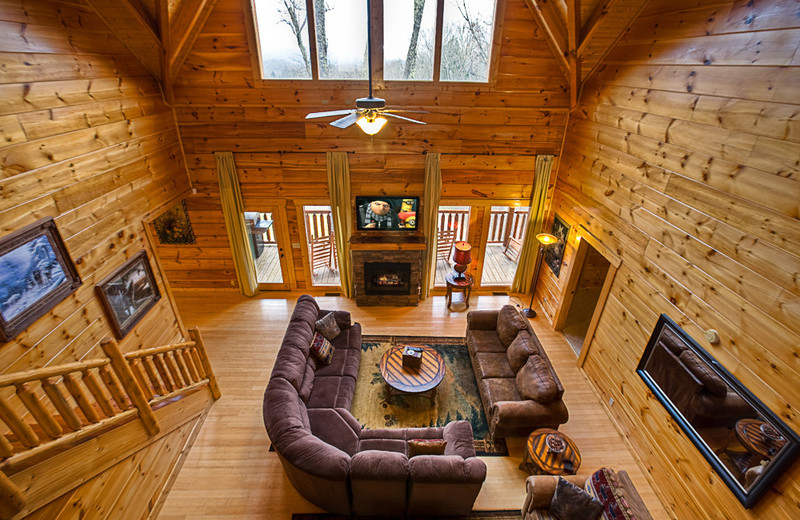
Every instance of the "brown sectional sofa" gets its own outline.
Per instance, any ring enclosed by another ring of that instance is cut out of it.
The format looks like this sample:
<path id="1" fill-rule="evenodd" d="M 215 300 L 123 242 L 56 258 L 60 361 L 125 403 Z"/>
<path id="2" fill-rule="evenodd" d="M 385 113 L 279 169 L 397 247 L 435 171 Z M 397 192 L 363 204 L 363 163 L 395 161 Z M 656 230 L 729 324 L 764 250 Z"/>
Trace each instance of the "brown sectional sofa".
<path id="1" fill-rule="evenodd" d="M 352 322 L 348 312 L 335 311 L 336 320 L 342 331 L 332 342 L 335 350 L 331 365 L 320 365 L 310 351 L 315 322 L 330 311 L 320 310 L 312 296 L 304 295 L 299 298 L 283 340 L 264 396 L 263 413 L 266 430 L 290 481 L 302 496 L 322 509 L 341 514 L 396 516 L 421 514 L 442 515 L 463 515 L 469 513 L 486 476 L 486 465 L 475 456 L 471 425 L 465 421 L 452 422 L 441 428 L 424 428 L 363 430 L 350 412 L 361 353 L 361 326 Z M 446 439 L 445 455 L 423 455 L 407 458 L 407 441 L 414 439 Z"/>
<path id="2" fill-rule="evenodd" d="M 489 422 L 490 435 L 494 438 L 503 438 L 510 435 L 526 436 L 534 429 L 545 427 L 557 429 L 559 425 L 567 422 L 569 415 L 562 398 L 564 389 L 544 350 L 529 323 L 513 306 L 507 305 L 498 311 L 472 311 L 467 314 L 466 340 L 484 408 Z"/>

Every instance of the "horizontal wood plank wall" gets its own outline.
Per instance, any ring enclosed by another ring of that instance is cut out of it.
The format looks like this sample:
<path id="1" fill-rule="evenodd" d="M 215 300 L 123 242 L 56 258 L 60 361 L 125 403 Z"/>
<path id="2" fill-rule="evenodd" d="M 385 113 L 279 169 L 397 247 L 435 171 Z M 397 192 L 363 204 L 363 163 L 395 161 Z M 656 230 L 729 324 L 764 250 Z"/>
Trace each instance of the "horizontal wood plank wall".
<path id="1" fill-rule="evenodd" d="M 188 180 L 182 160 L 173 113 L 163 101 L 158 85 L 88 8 L 74 2 L 8 0 L 0 3 L 0 136 L 0 237 L 45 217 L 53 217 L 84 285 L 8 343 L 0 344 L 0 372 L 7 373 L 104 355 L 98 346 L 101 339 L 114 336 L 108 319 L 95 295 L 95 285 L 147 245 L 142 220 L 160 206 L 188 190 Z M 162 298 L 120 344 L 125 352 L 172 341 L 181 336 L 176 316 L 168 300 L 161 274 L 149 253 Z"/>
<path id="2" fill-rule="evenodd" d="M 796 518 L 800 507 L 800 464 L 795 464 L 753 510 L 744 509 L 637 376 L 635 368 L 659 314 L 666 312 L 796 431 L 800 431 L 800 366 L 797 362 L 800 342 L 800 220 L 800 24 L 796 2 L 777 2 L 658 0 L 650 5 L 584 92 L 583 103 L 570 119 L 558 176 L 554 210 L 573 226 L 565 264 L 569 264 L 577 235 L 591 233 L 623 259 L 586 361 L 585 370 L 606 399 L 613 397 L 616 403 L 610 409 L 650 471 L 657 491 L 676 518 L 729 519 Z M 552 316 L 571 266 L 566 265 L 559 278 L 545 274 L 538 291 L 548 315 Z M 722 344 L 711 347 L 701 332 L 711 327 L 721 332 Z"/>
<path id="3" fill-rule="evenodd" d="M 344 130 L 331 127 L 328 120 L 306 121 L 308 112 L 348 108 L 367 93 L 367 82 L 281 81 L 260 83 L 253 76 L 241 0 L 219 0 L 183 67 L 175 86 L 175 110 L 194 187 L 199 193 L 188 200 L 190 216 L 198 238 L 197 248 L 158 248 L 167 276 L 174 288 L 237 288 L 236 278 L 219 203 L 214 151 L 233 151 L 245 204 L 251 210 L 269 202 L 286 206 L 291 243 L 301 244 L 295 201 L 328 199 L 325 151 L 348 151 L 353 196 L 376 194 L 422 196 L 426 152 L 442 152 L 443 199 L 530 199 L 535 154 L 556 153 L 561 143 L 568 103 L 565 78 L 551 73 L 559 69 L 522 0 L 508 0 L 504 16 L 497 78 L 495 85 L 412 83 L 385 83 L 378 85 L 376 95 L 387 99 L 387 106 L 430 111 L 420 116 L 427 126 L 390 121 L 380 133 L 370 139 L 356 125 Z M 297 291 L 310 288 L 299 248 L 290 248 Z"/>

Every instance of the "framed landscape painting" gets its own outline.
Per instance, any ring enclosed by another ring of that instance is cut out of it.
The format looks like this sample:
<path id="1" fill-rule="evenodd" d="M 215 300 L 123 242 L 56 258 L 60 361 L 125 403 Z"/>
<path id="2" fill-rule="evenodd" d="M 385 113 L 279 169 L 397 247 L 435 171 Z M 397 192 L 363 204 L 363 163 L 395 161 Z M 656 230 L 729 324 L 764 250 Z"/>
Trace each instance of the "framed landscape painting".
<path id="1" fill-rule="evenodd" d="M 113 273 L 100 282 L 96 287 L 97 294 L 105 310 L 117 338 L 122 339 L 147 313 L 161 297 L 152 271 L 145 250 L 141 250 Z"/>
<path id="2" fill-rule="evenodd" d="M 52 218 L 47 218 L 13 233 L 0 240 L 0 341 L 7 342 L 72 293 L 81 285 L 81 281 Z"/>

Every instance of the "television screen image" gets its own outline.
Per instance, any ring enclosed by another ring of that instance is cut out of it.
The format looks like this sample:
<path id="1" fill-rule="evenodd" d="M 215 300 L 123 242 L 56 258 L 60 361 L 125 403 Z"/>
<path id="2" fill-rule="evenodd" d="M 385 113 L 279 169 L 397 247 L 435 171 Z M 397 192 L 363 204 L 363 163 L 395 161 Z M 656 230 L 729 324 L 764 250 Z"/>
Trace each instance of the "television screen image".
<path id="1" fill-rule="evenodd" d="M 358 196 L 356 202 L 357 230 L 384 230 L 413 231 L 417 229 L 417 214 L 419 203 L 419 197 L 404 197 Z"/>

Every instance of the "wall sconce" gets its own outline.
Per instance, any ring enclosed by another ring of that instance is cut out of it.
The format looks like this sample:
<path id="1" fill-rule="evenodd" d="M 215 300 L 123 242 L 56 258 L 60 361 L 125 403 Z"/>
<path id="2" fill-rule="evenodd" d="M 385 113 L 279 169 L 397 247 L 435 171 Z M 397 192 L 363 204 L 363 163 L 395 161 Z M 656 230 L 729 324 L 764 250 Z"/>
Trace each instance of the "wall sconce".
<path id="1" fill-rule="evenodd" d="M 531 288 L 532 293 L 530 303 L 528 308 L 523 310 L 524 315 L 529 318 L 534 318 L 536 315 L 536 311 L 531 308 L 534 300 L 535 291 L 543 258 L 545 247 L 546 247 L 559 241 L 554 235 L 546 233 L 541 233 L 536 235 L 536 239 L 540 244 L 536 262 L 535 271 Z"/>
<path id="2" fill-rule="evenodd" d="M 471 261 L 471 245 L 465 241 L 459 241 L 454 244 L 454 250 L 453 259 L 455 263 L 453 269 L 460 274 L 454 278 L 460 280 L 464 280 L 465 278 L 464 273 L 468 268 Z"/>

